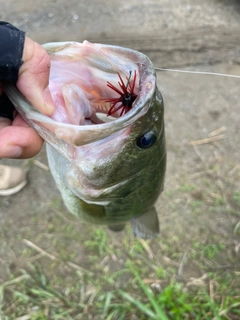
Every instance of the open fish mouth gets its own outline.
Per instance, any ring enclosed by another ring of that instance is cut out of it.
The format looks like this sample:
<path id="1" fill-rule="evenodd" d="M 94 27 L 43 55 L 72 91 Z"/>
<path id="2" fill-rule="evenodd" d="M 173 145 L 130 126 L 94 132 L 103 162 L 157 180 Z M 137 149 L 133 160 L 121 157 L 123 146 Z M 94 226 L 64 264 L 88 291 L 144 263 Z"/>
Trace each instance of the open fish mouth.
<path id="1" fill-rule="evenodd" d="M 155 85 L 155 79 L 152 75 L 154 72 L 151 66 L 150 60 L 144 59 L 142 62 L 140 58 L 131 56 L 138 53 L 131 50 L 120 52 L 118 47 L 93 44 L 86 41 L 82 43 L 52 43 L 44 45 L 51 58 L 51 66 L 49 87 L 56 109 L 51 118 L 57 122 L 62 124 L 62 129 L 64 124 L 76 126 L 103 125 L 100 130 L 97 126 L 93 130 L 102 131 L 97 133 L 99 139 L 130 125 L 139 117 L 146 112 L 146 101 L 151 99 Z M 80 144 L 90 142 L 82 137 L 81 141 L 73 141 L 73 143 Z M 62 139 L 64 139 L 64 135 L 60 129 Z M 91 141 L 96 140 L 92 134 Z M 115 121 L 114 126 L 110 122 Z M 148 67 L 149 73 L 145 72 Z M 121 120 L 123 114 L 125 119 Z"/>
<path id="2" fill-rule="evenodd" d="M 56 49 L 53 44 L 46 44 L 44 46 L 52 58 L 50 76 L 49 88 L 56 106 L 56 110 L 52 118 L 63 123 L 69 123 L 77 125 L 85 125 L 102 123 L 103 121 L 96 116 L 96 112 L 102 115 L 113 116 L 113 118 L 117 118 L 128 112 L 132 108 L 139 91 L 139 79 L 138 66 L 132 62 L 127 65 L 124 61 L 120 64 L 120 60 L 115 56 L 110 54 L 106 55 L 102 46 L 84 41 L 82 44 L 78 43 L 66 43 L 62 45 L 58 43 Z M 63 64 L 62 59 L 67 62 Z M 80 100 L 81 106 L 78 105 Z M 125 76 L 127 81 L 125 83 Z"/>
<path id="3" fill-rule="evenodd" d="M 150 102 L 156 89 L 156 80 L 154 67 L 149 59 L 139 52 L 124 48 L 99 44 L 93 44 L 85 41 L 81 43 L 74 42 L 50 43 L 43 45 L 49 54 L 51 59 L 49 88 L 55 105 L 55 111 L 51 117 L 42 114 L 27 102 L 23 103 L 24 99 L 14 86 L 8 86 L 6 90 L 19 112 L 28 123 L 36 128 L 36 123 L 53 133 L 57 138 L 76 146 L 87 144 L 99 140 L 130 126 L 146 113 Z M 45 133 L 40 132 L 44 139 L 51 144 Z"/>

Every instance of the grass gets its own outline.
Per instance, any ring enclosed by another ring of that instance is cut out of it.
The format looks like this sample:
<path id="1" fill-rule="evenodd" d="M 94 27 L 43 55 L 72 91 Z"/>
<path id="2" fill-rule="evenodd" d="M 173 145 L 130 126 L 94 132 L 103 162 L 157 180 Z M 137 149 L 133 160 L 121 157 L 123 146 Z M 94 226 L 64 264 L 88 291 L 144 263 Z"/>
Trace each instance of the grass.
<path id="1" fill-rule="evenodd" d="M 15 320 L 82 319 L 116 320 L 123 319 L 139 319 L 174 320 L 191 319 L 234 320 L 240 318 L 240 296 L 239 292 L 240 282 L 240 272 L 234 269 L 233 265 L 223 268 L 217 268 L 218 257 L 224 254 L 228 248 L 215 238 L 215 243 L 203 243 L 194 241 L 188 251 L 183 254 L 179 252 L 178 244 L 179 240 L 177 236 L 167 240 L 161 237 L 157 240 L 147 241 L 132 238 L 130 227 L 126 229 L 122 241 L 122 247 L 117 240 L 114 244 L 105 228 L 93 228 L 91 237 L 83 242 L 87 257 L 89 257 L 88 268 L 83 268 L 75 264 L 76 254 L 51 254 L 30 242 L 24 241 L 31 247 L 24 259 L 29 259 L 28 266 L 9 274 L 9 280 L 0 285 L 0 320 Z M 188 268 L 192 264 L 197 264 L 203 274 L 197 278 L 182 279 L 184 268 Z M 65 233 L 64 238 L 72 242 L 72 237 L 76 238 L 74 225 L 70 224 L 64 227 Z M 32 259 L 35 255 L 34 250 L 42 254 L 39 261 Z M 156 250 L 156 246 L 160 248 L 161 256 L 154 255 L 152 250 Z M 214 264 L 214 271 L 209 272 L 209 260 Z M 50 259 L 50 264 L 45 263 Z M 123 246 L 124 251 L 120 250 Z"/>
<path id="2" fill-rule="evenodd" d="M 35 320 L 56 319 L 150 319 L 162 320 L 203 319 L 237 319 L 240 315 L 240 296 L 227 295 L 227 290 L 221 295 L 208 293 L 205 287 L 198 288 L 195 293 L 188 291 L 184 285 L 175 281 L 171 281 L 165 288 L 146 284 L 144 276 L 139 273 L 135 264 L 131 261 L 127 261 L 125 267 L 125 271 L 131 279 L 128 283 L 127 290 L 116 288 L 116 281 L 108 281 L 102 277 L 100 282 L 89 288 L 85 283 L 95 282 L 93 277 L 78 271 L 74 274 L 75 282 L 71 286 L 58 288 L 50 279 L 49 280 L 40 268 L 31 266 L 31 271 L 27 272 L 23 270 L 20 271 L 20 276 L 6 282 L 0 287 L 1 319 L 5 320 L 14 319 L 22 320 L 27 319 Z M 122 276 L 121 272 L 120 274 L 112 276 L 117 278 Z M 108 286 L 108 290 L 103 290 L 104 286 Z"/>
<path id="3" fill-rule="evenodd" d="M 92 228 L 91 237 L 83 242 L 86 260 L 85 269 L 75 264 L 77 257 L 76 251 L 71 253 L 63 250 L 63 244 L 58 244 L 59 252 L 51 254 L 41 248 L 32 246 L 25 248 L 24 259 L 31 261 L 27 267 L 9 273 L 9 280 L 4 282 L 0 287 L 0 320 L 7 320 L 15 319 L 19 320 L 76 319 L 97 319 L 102 320 L 137 319 L 175 320 L 190 319 L 234 320 L 240 318 L 240 296 L 239 292 L 240 282 L 240 273 L 237 265 L 229 263 L 229 248 L 216 236 L 208 239 L 208 242 L 193 241 L 189 248 L 184 253 L 179 244 L 180 238 L 176 235 L 170 239 L 165 239 L 161 237 L 157 240 L 145 241 L 132 238 L 130 227 L 126 229 L 120 245 L 117 240 L 114 244 L 105 228 Z M 63 240 L 68 243 L 77 238 L 76 229 L 71 223 L 64 227 Z M 198 277 L 192 277 L 184 278 L 184 269 L 192 268 L 195 264 L 198 270 Z M 227 262 L 226 266 L 219 265 L 219 257 Z M 41 256 L 35 260 L 37 250 Z M 79 236 L 78 245 L 82 238 Z M 55 225 L 56 230 L 60 227 Z M 157 255 L 157 246 L 159 251 Z"/>
<path id="4" fill-rule="evenodd" d="M 85 232 L 79 234 L 79 226 L 72 222 L 65 220 L 65 225 L 61 221 L 54 221 L 44 229 L 47 237 L 54 246 L 54 251 L 42 249 L 31 241 L 18 237 L 25 245 L 22 258 L 27 264 L 9 270 L 8 279 L 0 285 L 0 320 L 19 320 L 84 319 L 113 320 L 125 319 L 142 320 L 148 319 L 165 320 L 174 320 L 191 319 L 234 320 L 240 318 L 240 272 L 233 246 L 226 243 L 225 239 L 217 234 L 203 234 L 202 239 L 191 237 L 187 248 L 182 248 L 181 235 L 176 233 L 171 237 L 164 237 L 165 229 L 159 238 L 148 241 L 133 238 L 130 227 L 127 227 L 123 234 L 113 234 L 104 228 L 99 227 L 87 226 Z M 44 240 L 44 234 L 33 240 L 40 242 Z M 233 235 L 237 236 L 238 228 L 236 223 Z M 52 241 L 52 235 L 58 238 L 58 241 Z M 191 192 L 188 188 L 184 188 L 184 192 Z M 238 204 L 238 195 L 234 197 Z M 81 248 L 81 260 L 78 253 Z M 193 206 L 189 201 L 189 208 Z M 50 248 L 44 241 L 46 248 Z M 216 205 L 223 206 L 222 202 Z"/>

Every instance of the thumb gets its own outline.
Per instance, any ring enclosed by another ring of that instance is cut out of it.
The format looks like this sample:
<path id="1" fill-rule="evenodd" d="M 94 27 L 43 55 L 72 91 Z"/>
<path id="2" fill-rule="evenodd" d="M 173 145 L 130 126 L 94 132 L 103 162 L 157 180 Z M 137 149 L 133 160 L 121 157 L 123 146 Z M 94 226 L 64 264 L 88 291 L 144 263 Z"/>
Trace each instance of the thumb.
<path id="1" fill-rule="evenodd" d="M 37 43 L 26 37 L 25 39 L 23 55 L 23 63 L 19 71 L 19 77 L 17 83 L 17 87 L 19 90 L 27 99 L 33 106 L 41 112 L 47 115 L 51 115 L 54 111 L 54 106 L 53 102 L 48 86 L 49 81 L 50 65 L 50 60 L 49 56 L 43 47 Z"/>

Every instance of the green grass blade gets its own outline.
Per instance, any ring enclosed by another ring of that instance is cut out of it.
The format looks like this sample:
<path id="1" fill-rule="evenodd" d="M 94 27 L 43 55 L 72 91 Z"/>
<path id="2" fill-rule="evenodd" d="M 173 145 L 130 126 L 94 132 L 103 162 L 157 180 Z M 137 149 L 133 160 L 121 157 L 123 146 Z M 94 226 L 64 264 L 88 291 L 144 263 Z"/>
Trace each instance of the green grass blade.
<path id="1" fill-rule="evenodd" d="M 131 265 L 130 268 L 133 273 L 135 277 L 139 283 L 142 289 L 148 298 L 156 312 L 158 316 L 157 320 L 169 320 L 165 313 L 163 312 L 161 308 L 158 304 L 154 297 L 149 291 L 146 285 L 145 285 L 140 277 L 136 271 Z"/>
<path id="2" fill-rule="evenodd" d="M 110 304 L 111 300 L 113 296 L 113 295 L 110 291 L 109 294 L 108 292 L 106 296 L 105 303 L 103 313 L 103 317 L 106 317 Z"/>
<path id="3" fill-rule="evenodd" d="M 221 320 L 221 316 L 220 318 L 219 313 L 214 303 L 211 299 L 207 292 L 205 292 L 205 296 L 207 301 L 208 301 L 208 305 L 209 305 L 214 315 L 214 320 Z"/>
<path id="4" fill-rule="evenodd" d="M 138 309 L 145 313 L 145 314 L 153 319 L 159 320 L 156 316 L 152 311 L 152 310 L 148 308 L 148 307 L 138 300 L 133 297 L 127 293 L 124 292 L 120 290 L 119 292 L 123 298 L 127 300 L 131 303 L 135 305 Z"/>

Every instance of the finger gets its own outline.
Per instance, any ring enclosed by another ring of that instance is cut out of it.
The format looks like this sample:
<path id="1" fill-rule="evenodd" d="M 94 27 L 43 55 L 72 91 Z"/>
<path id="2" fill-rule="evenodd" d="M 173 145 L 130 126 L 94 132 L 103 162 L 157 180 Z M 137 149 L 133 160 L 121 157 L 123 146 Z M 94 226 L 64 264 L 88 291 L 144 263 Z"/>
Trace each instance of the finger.
<path id="1" fill-rule="evenodd" d="M 12 126 L 8 126 L 12 122 L 8 119 L 4 118 L 0 118 L 0 158 L 14 158 L 23 159 L 32 157 L 37 154 L 40 150 L 42 146 L 43 142 L 42 138 L 36 133 L 34 129 L 30 128 L 19 115 L 15 119 Z"/>
<path id="2" fill-rule="evenodd" d="M 50 92 L 48 87 L 50 68 L 50 60 L 49 56 L 43 47 L 26 37 L 24 46 L 23 59 L 24 62 L 20 68 L 19 73 L 19 78 L 17 84 L 19 90 L 29 101 L 36 108 L 43 113 L 47 115 L 51 115 L 54 110 L 54 106 Z"/>

